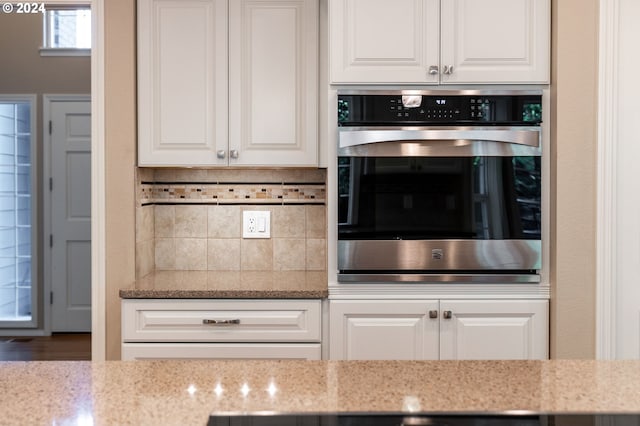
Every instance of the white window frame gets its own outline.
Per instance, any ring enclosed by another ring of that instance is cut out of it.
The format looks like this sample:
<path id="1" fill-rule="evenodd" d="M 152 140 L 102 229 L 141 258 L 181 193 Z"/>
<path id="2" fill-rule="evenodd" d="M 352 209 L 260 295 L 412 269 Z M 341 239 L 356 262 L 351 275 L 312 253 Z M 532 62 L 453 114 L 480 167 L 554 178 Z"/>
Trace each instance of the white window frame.
<path id="1" fill-rule="evenodd" d="M 43 47 L 39 48 L 40 56 L 91 56 L 91 48 L 66 48 L 50 47 L 50 32 L 48 26 L 48 20 L 49 14 L 45 13 L 43 16 Z M 52 3 L 46 4 L 45 8 L 47 12 L 51 10 L 69 10 L 84 9 L 91 10 L 91 0 L 79 0 L 72 3 Z"/>

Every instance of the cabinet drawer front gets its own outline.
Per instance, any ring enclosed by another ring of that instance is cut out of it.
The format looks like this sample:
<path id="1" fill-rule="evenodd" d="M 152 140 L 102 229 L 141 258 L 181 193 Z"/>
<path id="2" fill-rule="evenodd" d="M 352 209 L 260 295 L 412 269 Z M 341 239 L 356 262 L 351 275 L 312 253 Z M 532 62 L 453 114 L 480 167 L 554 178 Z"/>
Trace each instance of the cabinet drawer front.
<path id="1" fill-rule="evenodd" d="M 320 342 L 320 301 L 189 301 L 171 302 L 150 300 L 142 302 L 125 300 L 123 304 L 123 340 L 127 342 L 300 342 Z"/>

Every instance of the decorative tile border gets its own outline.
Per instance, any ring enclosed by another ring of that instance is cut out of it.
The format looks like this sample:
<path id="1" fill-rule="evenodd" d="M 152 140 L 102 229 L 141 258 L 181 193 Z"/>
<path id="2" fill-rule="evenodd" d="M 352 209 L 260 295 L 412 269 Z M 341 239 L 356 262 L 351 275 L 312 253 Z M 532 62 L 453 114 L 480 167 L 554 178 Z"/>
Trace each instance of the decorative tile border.
<path id="1" fill-rule="evenodd" d="M 313 183 L 289 184 L 257 183 L 237 183 L 233 184 L 225 183 L 157 183 L 143 182 L 139 187 L 139 200 L 141 205 L 168 202 L 176 203 L 237 204 L 259 204 L 263 203 L 276 204 L 296 204 L 300 203 L 317 204 L 324 204 L 326 197 L 326 184 Z"/>

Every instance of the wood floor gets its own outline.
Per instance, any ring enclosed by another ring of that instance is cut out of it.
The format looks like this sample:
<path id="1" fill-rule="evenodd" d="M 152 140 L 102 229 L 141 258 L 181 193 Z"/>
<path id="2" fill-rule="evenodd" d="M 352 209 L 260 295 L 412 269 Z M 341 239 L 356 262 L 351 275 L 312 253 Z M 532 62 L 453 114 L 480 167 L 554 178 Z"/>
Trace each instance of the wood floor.
<path id="1" fill-rule="evenodd" d="M 72 334 L 56 334 L 46 337 L 0 337 L 0 361 L 22 361 L 91 360 L 91 333 L 74 333 Z"/>

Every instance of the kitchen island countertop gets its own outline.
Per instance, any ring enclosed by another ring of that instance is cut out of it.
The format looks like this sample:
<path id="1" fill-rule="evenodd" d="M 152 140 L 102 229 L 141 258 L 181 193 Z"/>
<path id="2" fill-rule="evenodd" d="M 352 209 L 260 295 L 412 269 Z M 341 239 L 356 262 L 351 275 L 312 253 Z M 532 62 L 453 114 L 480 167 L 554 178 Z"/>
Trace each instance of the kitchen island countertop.
<path id="1" fill-rule="evenodd" d="M 259 299 L 276 298 L 315 299 L 328 297 L 327 275 L 325 271 L 169 271 L 158 271 L 147 275 L 133 283 L 130 288 L 120 289 L 120 298 L 178 298 L 244 298 Z"/>
<path id="2" fill-rule="evenodd" d="M 187 425 L 205 425 L 211 413 L 337 412 L 486 413 L 518 412 L 553 413 L 640 413 L 640 361 L 617 361 L 559 360 L 555 361 L 214 361 L 0 362 L 0 424 Z"/>

